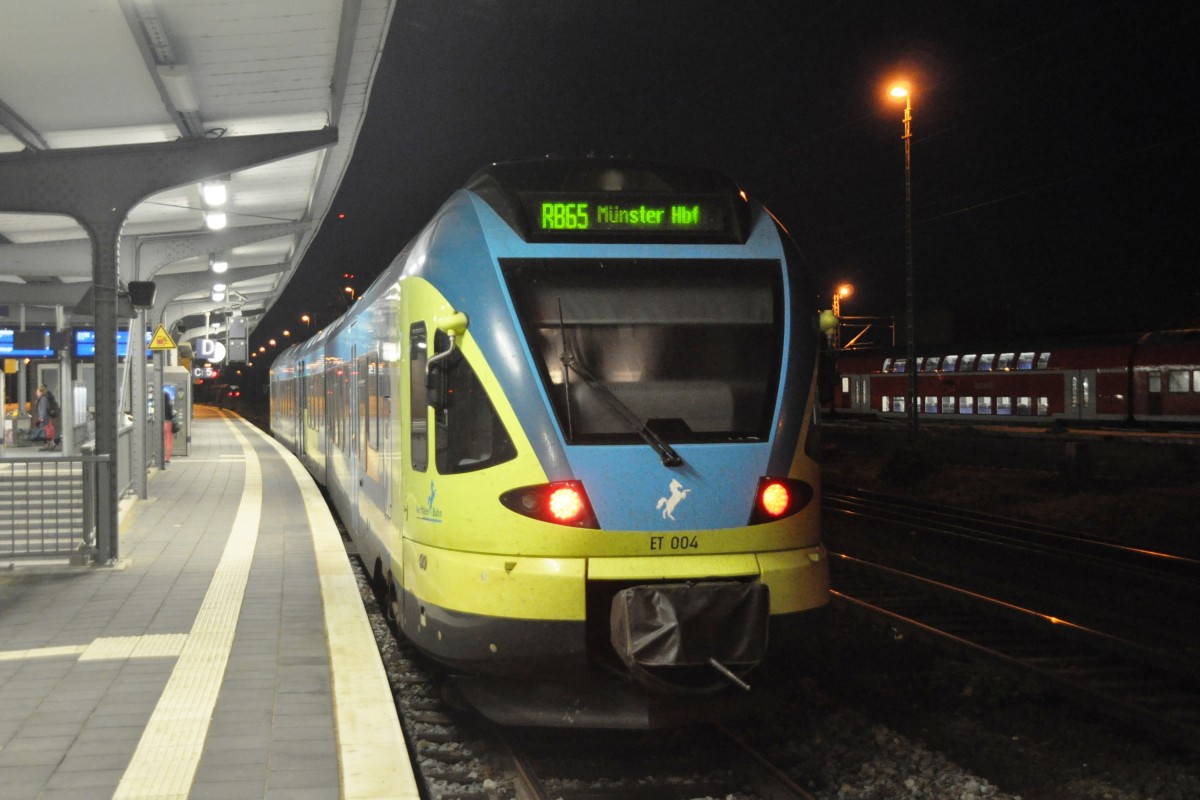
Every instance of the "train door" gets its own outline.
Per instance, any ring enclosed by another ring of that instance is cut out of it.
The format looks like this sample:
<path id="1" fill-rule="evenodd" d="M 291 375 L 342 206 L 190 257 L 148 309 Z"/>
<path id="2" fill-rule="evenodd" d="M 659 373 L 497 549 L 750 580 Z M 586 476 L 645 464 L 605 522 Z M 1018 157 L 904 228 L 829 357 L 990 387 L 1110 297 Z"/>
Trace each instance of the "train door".
<path id="1" fill-rule="evenodd" d="M 363 416 L 360 412 L 361 405 L 365 400 L 363 388 L 360 383 L 365 377 L 360 369 L 357 354 L 357 346 L 352 344 L 349 361 L 346 367 L 349 372 L 349 379 L 346 383 L 347 395 L 345 399 L 348 414 L 347 447 L 347 464 L 349 476 L 347 483 L 348 504 L 352 512 L 351 529 L 355 531 L 361 530 L 359 500 L 360 489 L 363 473 L 360 459 L 365 458 L 365 442 L 361 441 L 364 430 Z M 349 331 L 350 337 L 354 335 L 354 324 Z"/>
<path id="2" fill-rule="evenodd" d="M 1097 411 L 1096 402 L 1096 392 L 1097 370 L 1072 370 L 1065 373 L 1066 384 L 1066 416 L 1072 419 L 1095 419 Z"/>
<path id="3" fill-rule="evenodd" d="M 858 375 L 854 376 L 850 376 L 851 402 L 851 410 L 860 413 L 868 413 L 872 410 L 871 406 L 870 377 L 866 375 Z"/>
<path id="4" fill-rule="evenodd" d="M 307 410 L 307 393 L 308 377 L 306 373 L 304 360 L 298 360 L 296 368 L 295 393 L 295 440 L 297 444 L 297 450 L 303 462 L 307 455 L 307 438 L 306 434 Z"/>
<path id="5" fill-rule="evenodd" d="M 379 437 L 380 479 L 385 517 L 390 520 L 392 513 L 391 481 L 393 465 L 392 456 L 392 375 L 391 362 L 387 360 L 386 353 L 384 358 L 379 359 L 377 367 L 378 371 L 377 383 L 378 391 Z"/>

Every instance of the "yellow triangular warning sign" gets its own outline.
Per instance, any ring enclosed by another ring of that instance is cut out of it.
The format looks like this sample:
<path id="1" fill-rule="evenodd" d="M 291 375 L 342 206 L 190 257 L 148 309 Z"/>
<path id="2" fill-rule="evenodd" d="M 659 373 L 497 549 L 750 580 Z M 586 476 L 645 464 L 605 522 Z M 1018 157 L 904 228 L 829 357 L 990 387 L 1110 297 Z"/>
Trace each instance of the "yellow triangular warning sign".
<path id="1" fill-rule="evenodd" d="M 168 350 L 175 349 L 176 345 L 163 325 L 159 323 L 149 344 L 149 349 L 154 350 Z"/>

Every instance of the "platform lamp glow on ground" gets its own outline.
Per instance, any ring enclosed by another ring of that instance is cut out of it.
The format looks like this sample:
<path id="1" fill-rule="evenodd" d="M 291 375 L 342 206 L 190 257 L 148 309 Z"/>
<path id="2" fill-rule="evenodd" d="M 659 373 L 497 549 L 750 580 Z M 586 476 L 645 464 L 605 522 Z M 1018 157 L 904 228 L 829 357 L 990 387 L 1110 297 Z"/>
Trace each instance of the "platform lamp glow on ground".
<path id="1" fill-rule="evenodd" d="M 914 275 L 912 257 L 912 210 L 911 187 L 911 124 L 912 116 L 911 87 L 906 83 L 900 83 L 892 86 L 888 93 L 894 98 L 905 100 L 904 129 L 905 179 L 905 225 L 906 247 L 906 355 L 907 390 L 906 406 L 909 434 L 915 437 L 918 431 L 917 382 L 915 356 L 914 329 Z"/>

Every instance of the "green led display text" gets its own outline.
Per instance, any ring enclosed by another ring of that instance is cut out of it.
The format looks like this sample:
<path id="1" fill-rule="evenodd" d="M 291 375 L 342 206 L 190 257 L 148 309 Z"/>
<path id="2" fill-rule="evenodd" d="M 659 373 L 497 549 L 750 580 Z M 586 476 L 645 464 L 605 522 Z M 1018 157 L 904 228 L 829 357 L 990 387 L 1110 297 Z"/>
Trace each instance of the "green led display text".
<path id="1" fill-rule="evenodd" d="M 611 203 L 593 204 L 586 202 L 546 202 L 540 204 L 540 229 L 548 231 L 582 231 L 591 229 L 604 230 L 670 228 L 700 228 L 702 219 L 701 206 L 684 204 L 653 206 L 642 204 L 625 206 Z"/>

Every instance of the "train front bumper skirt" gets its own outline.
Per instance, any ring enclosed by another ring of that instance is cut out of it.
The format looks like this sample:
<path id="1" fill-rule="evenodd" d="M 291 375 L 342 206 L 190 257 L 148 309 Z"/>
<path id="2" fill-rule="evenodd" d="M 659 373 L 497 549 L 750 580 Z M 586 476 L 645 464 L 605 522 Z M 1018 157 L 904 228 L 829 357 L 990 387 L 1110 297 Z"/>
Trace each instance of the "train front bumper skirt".
<path id="1" fill-rule="evenodd" d="M 769 589 L 764 583 L 723 581 L 644 585 L 629 587 L 614 595 L 610 619 L 611 644 L 636 681 L 656 690 L 708 691 L 731 683 L 745 687 L 740 678 L 762 662 L 767 649 L 769 610 Z"/>

